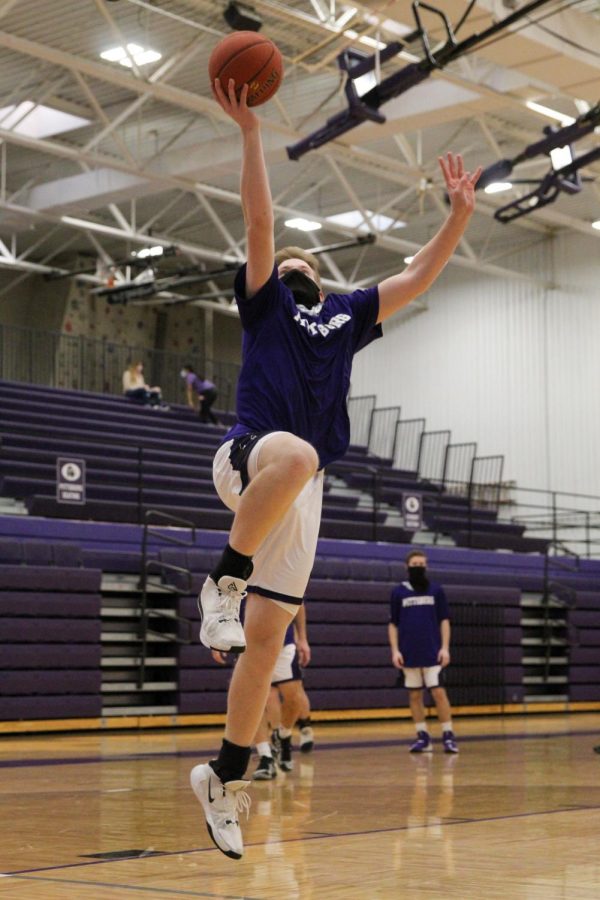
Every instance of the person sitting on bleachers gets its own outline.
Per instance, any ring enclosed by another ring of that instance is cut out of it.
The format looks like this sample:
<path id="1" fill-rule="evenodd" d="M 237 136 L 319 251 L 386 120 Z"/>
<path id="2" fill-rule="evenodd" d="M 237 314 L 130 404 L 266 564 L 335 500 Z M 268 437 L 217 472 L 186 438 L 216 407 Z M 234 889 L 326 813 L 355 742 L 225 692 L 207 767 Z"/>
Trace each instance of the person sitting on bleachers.
<path id="1" fill-rule="evenodd" d="M 126 397 L 137 403 L 157 408 L 162 406 L 162 397 L 161 388 L 157 386 L 151 387 L 145 383 L 143 372 L 143 363 L 139 361 L 130 364 L 123 374 L 123 391 Z"/>

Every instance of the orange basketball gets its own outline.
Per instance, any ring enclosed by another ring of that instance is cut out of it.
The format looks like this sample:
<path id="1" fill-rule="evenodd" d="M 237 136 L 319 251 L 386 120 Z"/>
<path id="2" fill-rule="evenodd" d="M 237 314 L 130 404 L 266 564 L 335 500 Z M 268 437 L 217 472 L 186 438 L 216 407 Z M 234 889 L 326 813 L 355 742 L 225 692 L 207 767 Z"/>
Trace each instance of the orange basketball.
<path id="1" fill-rule="evenodd" d="M 233 77 L 236 87 L 236 93 L 238 97 L 244 84 L 248 82 L 249 88 L 247 102 L 250 107 L 263 104 L 275 94 L 281 83 L 283 75 L 283 65 L 281 53 L 271 40 L 252 31 L 237 31 L 223 38 L 212 51 L 209 61 L 209 76 L 214 94 L 214 82 L 218 77 L 226 94 L 229 79 Z"/>

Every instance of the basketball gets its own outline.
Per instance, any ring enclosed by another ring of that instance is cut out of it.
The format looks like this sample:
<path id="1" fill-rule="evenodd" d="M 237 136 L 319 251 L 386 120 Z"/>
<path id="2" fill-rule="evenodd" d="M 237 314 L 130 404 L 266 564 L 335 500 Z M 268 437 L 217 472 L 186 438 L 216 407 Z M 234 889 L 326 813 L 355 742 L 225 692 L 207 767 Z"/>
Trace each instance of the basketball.
<path id="1" fill-rule="evenodd" d="M 224 91 L 227 93 L 229 79 L 233 77 L 236 87 L 236 94 L 238 98 L 244 84 L 248 83 L 249 87 L 247 101 L 249 107 L 259 106 L 271 98 L 279 88 L 283 75 L 283 65 L 281 53 L 271 40 L 252 31 L 237 31 L 223 38 L 212 51 L 209 61 L 209 75 L 213 92 L 215 79 L 219 78 Z"/>

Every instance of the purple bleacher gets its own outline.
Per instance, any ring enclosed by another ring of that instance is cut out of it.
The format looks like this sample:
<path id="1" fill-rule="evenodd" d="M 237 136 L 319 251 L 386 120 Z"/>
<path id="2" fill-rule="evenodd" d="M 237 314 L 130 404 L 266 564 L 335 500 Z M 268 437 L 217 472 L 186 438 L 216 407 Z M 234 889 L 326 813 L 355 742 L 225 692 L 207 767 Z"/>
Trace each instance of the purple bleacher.
<path id="1" fill-rule="evenodd" d="M 21 695 L 50 695 L 71 694 L 75 692 L 79 694 L 99 694 L 101 690 L 101 670 L 67 670 L 45 671 L 34 670 L 25 672 L 16 670 L 0 672 L 0 697 L 17 697 Z"/>
<path id="2" fill-rule="evenodd" d="M 83 564 L 81 547 L 79 545 L 71 542 L 65 542 L 52 544 L 54 564 L 58 566 L 79 567 Z M 98 568 L 102 568 L 100 565 Z"/>
<path id="3" fill-rule="evenodd" d="M 433 514 L 424 518 L 430 530 L 443 533 L 452 534 L 469 530 L 469 523 L 468 510 L 465 510 L 465 514 L 461 516 L 454 515 L 450 516 Z M 523 525 L 508 522 L 504 523 L 497 520 L 487 520 L 480 518 L 471 518 L 471 531 L 487 533 L 494 532 L 521 537 L 526 529 Z"/>
<path id="4" fill-rule="evenodd" d="M 100 693 L 88 695 L 81 695 L 75 694 L 55 696 L 11 697 L 0 697 L 0 720 L 40 720 L 87 718 L 99 718 L 102 713 L 102 698 Z"/>
<path id="5" fill-rule="evenodd" d="M 597 665 L 600 659 L 600 654 L 597 648 L 585 646 L 576 645 L 569 648 L 569 661 L 571 666 L 578 665 Z M 600 672 L 598 680 L 600 681 Z"/>
<path id="6" fill-rule="evenodd" d="M 194 571 L 193 591 L 198 591 L 226 542 L 231 515 L 216 498 L 211 485 L 211 459 L 222 434 L 202 426 L 184 410 L 152 414 L 123 400 L 46 389 L 38 395 L 35 416 L 23 415 L 32 392 L 12 390 L 12 402 L 3 404 L 5 392 L 0 384 L 0 415 L 5 410 L 3 449 L 0 468 L 6 484 L 45 482 L 46 493 L 33 499 L 29 507 L 60 518 L 0 517 L 0 579 L 18 572 L 26 581 L 7 590 L 0 601 L 0 615 L 10 634 L 20 633 L 19 643 L 0 643 L 0 657 L 7 672 L 22 672 L 30 688 L 54 670 L 62 674 L 55 684 L 67 684 L 69 671 L 89 670 L 91 683 L 101 669 L 98 631 L 90 632 L 91 642 L 85 643 L 83 624 L 99 628 L 99 619 L 86 604 L 86 588 L 48 595 L 36 584 L 42 565 L 30 567 L 24 561 L 44 561 L 51 585 L 57 586 L 57 573 L 66 568 L 76 573 L 95 573 L 94 592 L 98 604 L 99 571 L 139 573 L 141 530 L 137 523 L 137 446 L 144 446 L 144 506 L 149 499 L 199 524 L 195 548 L 169 547 L 150 535 L 149 555 Z M 385 532 L 394 542 L 372 541 L 372 519 L 356 506 L 356 497 L 329 492 L 324 499 L 324 523 L 308 595 L 308 620 L 313 659 L 305 675 L 315 709 L 405 706 L 405 693 L 394 687 L 396 674 L 390 664 L 386 628 L 391 587 L 406 577 L 403 561 L 413 535 L 400 529 Z M 516 702 L 523 698 L 520 592 L 542 590 L 544 559 L 540 556 L 465 547 L 426 547 L 432 577 L 445 585 L 453 621 L 453 663 L 447 674 L 453 705 Z M 195 644 L 179 648 L 179 712 L 224 712 L 230 668 L 219 669 L 197 641 L 198 613 L 195 594 L 181 596 L 177 610 L 194 622 Z M 593 686 L 583 680 L 593 674 L 600 633 L 594 626 L 600 584 L 600 564 L 584 560 L 577 570 L 559 577 L 578 591 L 575 609 L 569 612 L 570 623 L 579 634 L 580 646 L 571 648 L 571 667 L 579 670 L 572 691 L 593 693 Z M 440 517 L 444 526 L 468 523 L 464 498 L 441 494 L 437 487 L 391 469 L 389 462 L 374 460 L 354 447 L 338 470 L 347 474 L 377 464 L 387 493 L 395 498 L 405 488 L 422 491 L 427 515 Z M 57 507 L 53 484 L 55 456 L 68 454 L 86 458 L 91 501 L 86 508 Z M 482 509 L 470 513 L 479 535 L 492 534 L 497 523 L 494 511 Z M 70 698 L 49 694 L 47 710 L 64 710 Z M 81 521 L 87 514 L 103 515 L 105 522 Z M 507 526 L 502 535 L 518 537 L 519 527 Z M 30 598 L 27 612 L 20 608 L 21 597 Z M 83 642 L 70 644 L 70 634 L 78 634 Z M 41 708 L 32 695 L 31 715 Z M 2 560 L 3 547 L 14 558 Z"/>
<path id="7" fill-rule="evenodd" d="M 212 713 L 216 714 L 225 712 L 227 705 L 227 694 L 225 690 L 218 692 L 198 691 L 200 692 L 178 692 L 177 699 L 179 714 Z"/>
<path id="8" fill-rule="evenodd" d="M 9 591 L 1 591 L 0 596 L 0 617 L 11 616 L 98 618 L 100 614 L 100 595 L 84 593 L 56 593 Z"/>
<path id="9" fill-rule="evenodd" d="M 135 523 L 138 519 L 138 508 L 136 504 L 116 501 L 90 501 L 80 506 L 62 504 L 58 504 L 54 496 L 41 496 L 35 495 L 27 499 L 28 510 L 32 516 L 47 517 L 56 517 L 106 522 Z M 187 519 L 200 528 L 208 528 L 229 529 L 233 520 L 233 513 L 225 509 L 200 510 L 189 507 L 181 507 L 169 504 L 160 504 L 160 510 L 174 516 Z M 143 510 L 156 508 L 144 503 Z"/>
<path id="10" fill-rule="evenodd" d="M 23 561 L 25 565 L 34 566 L 49 566 L 54 564 L 54 558 L 52 545 L 46 542 L 40 541 L 28 541 L 23 543 Z"/>
<path id="11" fill-rule="evenodd" d="M 0 565 L 11 564 L 21 564 L 23 557 L 23 545 L 21 541 L 14 540 L 0 539 Z"/>
<path id="12" fill-rule="evenodd" d="M 592 665 L 580 665 L 574 666 L 571 660 L 570 671 L 570 684 L 593 684 L 591 685 L 600 684 L 600 664 Z"/>
<path id="13" fill-rule="evenodd" d="M 69 616 L 57 619 L 37 617 L 28 618 L 22 615 L 17 617 L 13 616 L 4 617 L 1 625 L 3 641 L 25 643 L 43 642 L 84 644 L 85 643 L 99 643 L 101 638 L 101 625 L 99 619 L 80 619 Z"/>
<path id="14" fill-rule="evenodd" d="M 17 590 L 82 591 L 96 591 L 100 589 L 101 574 L 100 570 L 37 566 L 24 566 L 0 565 L 0 590 Z"/>
<path id="15" fill-rule="evenodd" d="M 55 546 L 53 529 L 46 523 L 39 529 L 31 521 L 23 528 L 15 528 L 13 519 L 12 531 L 17 532 L 10 541 L 0 536 L 0 720 L 70 718 L 97 716 L 101 714 L 101 623 L 100 570 L 80 568 L 81 549 L 71 541 Z M 2 516 L 1 521 L 8 526 L 11 518 Z"/>
<path id="16" fill-rule="evenodd" d="M 491 549 L 498 548 L 514 550 L 523 553 L 545 553 L 550 543 L 547 539 L 513 535 L 499 530 L 479 532 L 473 530 L 457 530 L 452 532 L 452 536 L 458 546 L 482 549 Z"/>
<path id="17" fill-rule="evenodd" d="M 42 642 L 34 644 L 0 643 L 0 657 L 4 669 L 45 669 L 49 670 L 64 669 L 100 668 L 101 662 L 101 643 L 76 645 L 48 643 L 44 638 Z"/>
<path id="18" fill-rule="evenodd" d="M 600 683 L 596 682 L 595 684 L 573 684 L 570 689 L 570 699 L 577 702 L 586 701 L 600 701 Z"/>

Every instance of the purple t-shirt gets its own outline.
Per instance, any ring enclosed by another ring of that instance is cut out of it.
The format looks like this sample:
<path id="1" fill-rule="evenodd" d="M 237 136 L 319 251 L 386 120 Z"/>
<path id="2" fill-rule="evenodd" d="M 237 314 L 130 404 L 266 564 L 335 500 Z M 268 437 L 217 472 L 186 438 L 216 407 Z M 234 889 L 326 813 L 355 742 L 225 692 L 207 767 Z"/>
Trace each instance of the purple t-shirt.
<path id="1" fill-rule="evenodd" d="M 407 580 L 393 589 L 390 601 L 390 621 L 397 627 L 399 648 L 404 660 L 405 668 L 419 668 L 438 665 L 437 657 L 441 646 L 440 623 L 445 619 L 449 619 L 449 611 L 445 593 L 441 585 L 431 582 L 426 590 L 414 590 Z"/>
<path id="2" fill-rule="evenodd" d="M 276 266 L 269 279 L 250 300 L 245 299 L 246 266 L 238 271 L 235 282 L 235 293 L 243 329 L 242 362 L 237 394 L 237 421 L 224 440 L 251 432 L 279 430 L 290 432 L 309 442 L 318 451 L 320 469 L 344 455 L 349 443 L 350 429 L 346 403 L 354 354 L 382 335 L 381 326 L 376 324 L 379 312 L 379 299 L 377 286 L 347 294 L 328 294 L 323 303 L 309 311 L 296 305 L 292 291 L 279 280 Z"/>
<path id="3" fill-rule="evenodd" d="M 209 390 L 215 388 L 215 385 L 210 381 L 201 379 L 200 376 L 193 372 L 188 372 L 185 377 L 186 384 L 196 390 L 196 392 L 200 395 Z"/>

